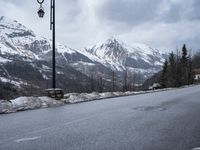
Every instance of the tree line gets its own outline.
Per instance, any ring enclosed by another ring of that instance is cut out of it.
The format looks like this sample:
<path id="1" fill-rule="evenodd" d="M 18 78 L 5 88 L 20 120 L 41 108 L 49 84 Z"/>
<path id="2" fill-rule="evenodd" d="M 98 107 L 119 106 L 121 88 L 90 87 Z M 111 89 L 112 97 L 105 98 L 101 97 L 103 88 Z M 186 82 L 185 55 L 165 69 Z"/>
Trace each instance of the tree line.
<path id="1" fill-rule="evenodd" d="M 171 52 L 168 57 L 165 61 L 163 67 L 161 76 L 160 80 L 161 86 L 162 88 L 173 87 L 180 87 L 180 86 L 193 84 L 194 80 L 193 62 L 191 54 L 189 54 L 185 44 L 184 44 L 180 53 L 178 50 L 176 55 L 174 52 Z"/>
<path id="2" fill-rule="evenodd" d="M 121 74 L 112 70 L 109 72 L 104 72 L 103 69 L 100 69 L 100 72 L 95 73 L 91 73 L 89 77 L 90 79 L 90 80 L 85 82 L 85 83 L 82 81 L 79 82 L 83 84 L 82 85 L 84 88 L 85 86 L 86 92 L 109 92 L 124 91 L 122 92 L 129 91 L 133 91 L 137 89 L 136 85 L 139 83 L 141 83 L 143 79 L 139 73 L 134 73 L 130 72 L 127 68 Z M 77 92 L 83 92 L 83 90 L 81 90 Z"/>

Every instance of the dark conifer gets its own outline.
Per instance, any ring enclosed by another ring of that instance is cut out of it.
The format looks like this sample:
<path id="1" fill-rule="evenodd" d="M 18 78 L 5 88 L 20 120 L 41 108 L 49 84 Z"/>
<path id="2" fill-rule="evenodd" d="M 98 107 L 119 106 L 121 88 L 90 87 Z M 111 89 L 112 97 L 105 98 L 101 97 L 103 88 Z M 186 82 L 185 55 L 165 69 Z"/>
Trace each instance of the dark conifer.
<path id="1" fill-rule="evenodd" d="M 161 84 L 162 88 L 164 88 L 168 87 L 168 61 L 166 60 L 163 66 L 163 69 L 161 79 Z"/>

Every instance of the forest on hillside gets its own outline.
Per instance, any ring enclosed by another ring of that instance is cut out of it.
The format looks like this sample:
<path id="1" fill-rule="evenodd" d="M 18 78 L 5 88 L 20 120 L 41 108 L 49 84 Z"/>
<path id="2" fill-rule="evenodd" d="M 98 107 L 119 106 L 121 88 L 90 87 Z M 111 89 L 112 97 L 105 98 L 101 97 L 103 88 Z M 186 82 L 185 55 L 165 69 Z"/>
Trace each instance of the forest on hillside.
<path id="1" fill-rule="evenodd" d="M 196 72 L 200 69 L 200 51 L 199 51 L 192 55 L 191 53 L 192 52 L 188 50 L 185 44 L 184 44 L 181 50 L 177 50 L 175 54 L 175 52 L 171 52 L 168 56 L 163 65 L 163 70 L 158 73 L 157 73 L 153 76 L 151 78 L 147 79 L 143 86 L 144 88 L 148 89 L 148 87 L 154 83 L 158 83 L 160 84 L 160 88 L 179 87 L 186 85 L 190 85 L 198 82 L 199 81 L 195 80 L 195 76 Z"/>

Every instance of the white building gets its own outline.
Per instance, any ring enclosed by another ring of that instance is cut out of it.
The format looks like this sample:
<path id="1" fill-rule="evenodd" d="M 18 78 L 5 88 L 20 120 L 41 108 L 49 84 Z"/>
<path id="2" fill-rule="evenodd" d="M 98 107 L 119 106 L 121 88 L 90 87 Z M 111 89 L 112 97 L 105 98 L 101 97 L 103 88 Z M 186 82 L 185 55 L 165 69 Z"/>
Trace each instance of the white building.
<path id="1" fill-rule="evenodd" d="M 200 81 L 200 69 L 195 69 L 194 71 L 195 75 L 194 80 L 196 81 Z"/>

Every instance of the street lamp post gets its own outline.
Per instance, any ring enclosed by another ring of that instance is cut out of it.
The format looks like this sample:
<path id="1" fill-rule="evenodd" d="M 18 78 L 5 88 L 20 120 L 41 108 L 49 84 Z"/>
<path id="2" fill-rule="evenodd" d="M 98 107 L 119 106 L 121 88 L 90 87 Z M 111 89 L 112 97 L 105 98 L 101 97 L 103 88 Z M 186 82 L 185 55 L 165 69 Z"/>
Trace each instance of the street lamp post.
<path id="1" fill-rule="evenodd" d="M 48 91 L 48 96 L 53 97 L 57 97 L 56 93 L 63 93 L 62 91 L 64 90 L 60 89 L 56 89 L 56 63 L 55 54 L 56 50 L 55 39 L 55 0 L 51 0 L 50 13 L 50 30 L 52 30 L 52 89 L 46 90 Z M 43 8 L 42 5 L 44 1 L 45 0 L 37 0 L 37 1 L 40 5 L 38 12 L 38 16 L 41 18 L 43 18 L 45 13 Z M 52 93 L 53 95 L 53 96 L 50 94 L 49 93 Z"/>
<path id="2" fill-rule="evenodd" d="M 50 16 L 50 28 L 52 31 L 52 88 L 55 89 L 56 89 L 56 67 L 55 52 L 55 0 L 51 0 L 51 4 L 50 11 L 51 15 Z M 44 7 L 43 9 L 42 5 L 44 1 L 45 0 L 37 0 L 37 1 L 40 5 L 40 7 L 38 11 L 38 16 L 41 18 L 43 18 L 45 13 L 44 11 Z"/>

